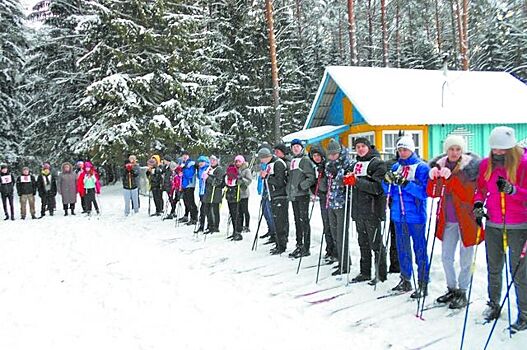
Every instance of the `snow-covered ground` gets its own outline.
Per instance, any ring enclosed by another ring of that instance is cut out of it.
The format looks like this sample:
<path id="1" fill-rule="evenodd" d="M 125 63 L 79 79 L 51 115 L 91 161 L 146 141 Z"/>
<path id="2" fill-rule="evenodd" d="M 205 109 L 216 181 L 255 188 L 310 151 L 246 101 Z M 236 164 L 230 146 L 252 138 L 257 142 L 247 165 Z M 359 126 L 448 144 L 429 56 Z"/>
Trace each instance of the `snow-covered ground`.
<path id="1" fill-rule="evenodd" d="M 232 242 L 225 239 L 227 206 L 222 207 L 221 233 L 206 238 L 193 236 L 191 226 L 175 227 L 173 222 L 147 217 L 146 198 L 142 198 L 142 209 L 138 215 L 124 219 L 120 186 L 103 188 L 101 199 L 102 216 L 89 218 L 80 215 L 63 217 L 60 209 L 55 217 L 0 223 L 0 349 L 77 349 L 346 349 L 357 348 L 384 349 L 454 349 L 459 347 L 464 311 L 454 315 L 447 308 L 436 308 L 424 312 L 425 322 L 415 317 L 416 303 L 406 295 L 378 300 L 377 296 L 383 295 L 398 282 L 399 276 L 393 275 L 375 291 L 366 284 L 346 285 L 330 275 L 332 267 L 323 265 L 319 285 L 314 284 L 316 268 L 305 268 L 296 274 L 297 260 L 267 254 L 270 246 L 259 245 L 256 253 L 250 250 L 257 223 L 258 201 L 254 193 L 250 201 L 252 218 L 250 234 L 245 234 L 242 242 Z M 465 349 L 482 349 L 491 326 L 475 324 L 485 306 L 486 289 L 485 253 L 481 245 L 476 274 Z M 511 340 L 503 330 L 506 326 L 506 312 L 503 312 L 490 349 L 521 349 L 527 342 L 527 332 L 517 334 Z M 440 242 L 434 257 L 429 304 L 444 291 L 445 285 L 440 259 Z M 312 222 L 313 232 L 311 256 L 303 261 L 304 268 L 316 264 L 320 239 L 321 221 L 316 207 Z M 358 272 L 358 251 L 355 233 L 352 239 L 353 266 L 351 276 Z M 314 304 L 309 302 L 340 294 L 344 294 L 326 303 Z M 332 286 L 340 287 L 309 296 L 301 294 Z M 294 225 L 291 225 L 289 249 L 294 247 Z"/>

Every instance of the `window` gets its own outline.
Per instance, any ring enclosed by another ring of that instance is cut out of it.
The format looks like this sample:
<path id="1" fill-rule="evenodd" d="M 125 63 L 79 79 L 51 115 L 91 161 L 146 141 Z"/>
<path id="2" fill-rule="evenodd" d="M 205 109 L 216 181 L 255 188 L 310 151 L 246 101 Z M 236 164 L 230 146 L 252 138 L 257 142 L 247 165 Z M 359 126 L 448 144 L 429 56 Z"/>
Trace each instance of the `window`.
<path id="1" fill-rule="evenodd" d="M 387 130 L 383 132 L 383 152 L 386 153 L 395 154 L 397 141 L 400 137 L 399 135 L 399 131 L 393 130 Z M 412 135 L 416 148 L 415 152 L 420 156 L 422 156 L 423 140 L 423 135 L 422 131 L 418 130 L 404 130 L 404 135 Z"/>
<path id="2" fill-rule="evenodd" d="M 351 134 L 349 136 L 349 148 L 352 149 L 353 149 L 353 145 L 355 140 L 358 138 L 366 138 L 373 146 L 375 143 L 375 133 L 373 132 L 363 132 L 365 133 L 361 133 Z"/>

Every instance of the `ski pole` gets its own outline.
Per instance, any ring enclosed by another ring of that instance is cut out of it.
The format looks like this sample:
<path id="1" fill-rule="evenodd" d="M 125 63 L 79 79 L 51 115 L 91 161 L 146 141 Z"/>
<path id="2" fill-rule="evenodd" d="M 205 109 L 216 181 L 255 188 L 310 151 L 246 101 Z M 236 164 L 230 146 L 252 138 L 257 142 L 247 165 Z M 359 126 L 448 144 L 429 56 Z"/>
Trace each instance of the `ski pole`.
<path id="1" fill-rule="evenodd" d="M 256 232 L 254 237 L 252 246 L 251 250 L 254 251 L 258 250 L 257 249 L 257 246 L 258 236 L 262 220 L 263 216 L 263 204 L 264 202 L 263 197 L 261 200 L 259 214 L 258 224 Z"/>
<path id="2" fill-rule="evenodd" d="M 346 225 L 348 227 L 344 242 L 345 242 L 348 253 L 346 257 L 348 266 L 347 269 L 347 284 L 351 283 L 350 282 L 351 259 L 351 251 L 349 245 L 350 240 L 350 236 L 354 237 L 353 233 L 354 231 L 353 219 L 351 215 L 352 208 L 353 202 L 353 189 L 351 186 L 350 191 L 350 195 L 348 207 L 345 212 L 346 218 Z M 351 226 L 350 224 L 351 221 Z"/>
<path id="3" fill-rule="evenodd" d="M 500 305 L 498 313 L 499 316 L 504 306 L 506 300 L 510 302 L 510 296 L 509 298 L 511 288 L 514 283 L 515 278 L 518 271 L 522 262 L 527 254 L 527 239 L 524 244 L 518 261 L 512 274 L 511 280 L 508 284 L 506 293 L 504 299 Z M 495 319 L 485 345 L 484 350 L 486 350 L 489 344 L 499 317 Z M 509 327 L 509 332 L 512 337 L 512 330 L 510 325 Z"/>
<path id="4" fill-rule="evenodd" d="M 398 185 L 398 192 L 401 210 L 401 214 L 403 219 L 403 224 L 402 222 L 403 230 L 407 231 L 402 233 L 404 233 L 408 235 L 408 240 L 410 240 L 410 235 L 408 225 L 406 218 L 406 214 L 402 193 L 401 185 Z M 412 268 L 412 278 L 414 287 L 417 291 L 417 286 L 415 276 L 415 274 L 413 270 L 413 265 Z M 409 260 L 412 261 L 412 259 Z"/>
<path id="5" fill-rule="evenodd" d="M 503 225 L 503 249 L 505 257 L 505 264 L 506 280 L 507 286 L 509 283 L 510 265 L 510 261 L 508 251 L 508 236 L 505 217 L 506 213 L 505 198 L 505 193 L 500 191 L 500 200 L 502 217 Z M 511 323 L 510 299 L 506 297 L 507 301 L 508 314 L 509 332 L 509 337 L 512 338 Z M 506 266 L 509 265 L 509 267 Z"/>
<path id="6" fill-rule="evenodd" d="M 464 320 L 463 324 L 463 328 L 461 340 L 460 349 L 461 350 L 463 349 L 464 342 L 466 330 L 469 308 L 473 283 L 474 273 L 475 273 L 477 253 L 482 230 L 482 228 L 478 226 L 477 232 L 476 235 L 476 246 L 473 261 L 471 267 L 471 274 L 469 287 L 468 294 L 468 298 L 466 307 Z"/>
<path id="7" fill-rule="evenodd" d="M 342 237 L 341 262 L 340 269 L 341 275 L 343 274 L 344 266 L 344 262 L 345 256 L 344 258 L 345 244 L 346 229 L 347 219 L 347 211 L 349 195 L 349 186 L 346 185 L 345 188 L 346 188 L 345 193 L 345 199 L 343 224 Z M 340 277 L 336 279 L 338 280 L 342 280 L 342 276 L 338 276 Z"/>
<path id="8" fill-rule="evenodd" d="M 385 215 L 385 219 L 383 224 L 381 241 L 381 245 L 379 253 L 379 257 L 376 263 L 376 278 L 378 282 L 380 278 L 379 274 L 380 262 L 382 257 L 383 251 L 386 252 L 386 248 L 388 244 L 389 232 L 389 221 L 390 221 L 389 217 L 390 209 L 389 204 L 391 193 L 391 188 L 392 184 L 390 183 L 388 186 L 387 197 L 386 195 Z M 376 291 L 377 282 L 374 285 L 374 291 Z"/>
<path id="9" fill-rule="evenodd" d="M 434 250 L 437 236 L 437 230 L 439 217 L 441 213 L 441 208 L 443 204 L 445 189 L 446 185 L 445 184 L 446 179 L 443 178 L 443 182 L 441 188 L 440 196 L 437 204 L 436 213 L 436 220 L 435 224 L 433 241 L 430 256 L 428 267 L 428 275 L 426 270 L 426 266 L 424 266 L 425 271 L 424 272 L 425 279 L 424 284 L 425 286 L 420 309 L 419 308 L 420 298 L 418 298 L 418 306 L 416 316 L 423 320 L 424 306 L 427 294 L 428 282 L 428 277 L 431 267 L 433 259 Z M 427 243 L 425 247 L 429 246 Z M 432 215 L 432 209 L 430 213 Z M 427 241 L 428 243 L 428 236 Z"/>
<path id="10" fill-rule="evenodd" d="M 322 172 L 320 172 L 318 177 L 314 196 L 312 202 L 311 208 L 309 213 L 308 222 L 310 223 L 314 209 L 315 204 L 315 200 L 318 193 L 318 190 Z M 297 273 L 298 275 L 301 266 L 303 255 L 302 253 L 301 256 L 300 256 L 297 268 Z M 303 234 L 303 241 L 305 247 L 305 234 Z"/>

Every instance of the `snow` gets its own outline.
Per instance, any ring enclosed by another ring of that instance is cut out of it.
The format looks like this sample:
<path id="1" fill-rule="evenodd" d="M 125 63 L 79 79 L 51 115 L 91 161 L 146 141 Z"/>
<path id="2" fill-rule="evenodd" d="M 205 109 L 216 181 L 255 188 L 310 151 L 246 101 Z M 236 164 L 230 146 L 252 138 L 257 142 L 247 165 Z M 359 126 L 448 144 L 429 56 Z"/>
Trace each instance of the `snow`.
<path id="1" fill-rule="evenodd" d="M 331 125 L 324 125 L 318 127 L 306 129 L 301 130 L 287 135 L 282 138 L 283 142 L 288 143 L 295 139 L 306 140 L 308 141 L 313 140 L 319 140 L 327 138 L 333 135 L 337 135 L 343 129 L 348 129 L 348 125 L 341 125 L 337 126 Z"/>
<path id="2" fill-rule="evenodd" d="M 463 313 L 448 318 L 449 311 L 440 308 L 425 311 L 425 322 L 415 318 L 415 303 L 405 296 L 377 300 L 376 296 L 382 295 L 397 283 L 399 276 L 392 275 L 374 291 L 366 283 L 347 286 L 330 275 L 331 267 L 322 265 L 319 286 L 314 285 L 316 268 L 304 269 L 296 276 L 297 260 L 291 260 L 286 256 L 268 256 L 268 247 L 260 240 L 257 253 L 250 250 L 257 224 L 258 202 L 254 186 L 251 187 L 251 231 L 240 243 L 225 240 L 227 205 L 222 206 L 221 233 L 206 238 L 193 236 L 192 227 L 174 227 L 174 222 L 147 217 L 147 198 L 142 197 L 141 213 L 124 218 L 120 185 L 104 188 L 100 200 L 102 213 L 101 217 L 63 216 L 60 209 L 54 217 L 26 221 L 2 222 L 0 240 L 0 349 L 24 349 L 277 349 L 347 349 L 351 348 L 390 349 L 450 349 L 459 347 Z M 486 279 L 483 245 L 479 251 L 466 345 L 467 349 L 482 348 L 490 326 L 476 325 L 474 321 L 485 307 Z M 506 325 L 505 311 L 497 327 L 491 349 L 520 349 L 527 340 L 527 331 L 516 335 L 511 340 L 501 331 Z M 440 243 L 437 244 L 433 267 L 430 302 L 444 291 L 444 281 L 440 260 Z M 312 255 L 302 261 L 304 267 L 316 264 L 321 228 L 320 212 L 315 208 L 312 224 Z M 351 240 L 353 259 L 352 276 L 358 272 L 358 251 L 355 232 Z M 308 297 L 297 297 L 302 293 L 340 284 L 339 288 Z M 308 301 L 343 293 L 347 294 L 326 303 L 312 306 Z M 294 245 L 294 232 L 290 232 L 289 251 Z M 290 217 L 291 231 L 295 225 Z"/>
<path id="3" fill-rule="evenodd" d="M 327 67 L 321 86 L 328 75 L 334 80 L 370 125 L 405 125 L 438 124 L 526 123 L 527 118 L 527 110 L 524 105 L 527 100 L 527 86 L 506 72 L 480 71 L 448 71 L 446 78 L 442 71 L 384 68 L 337 66 Z M 315 104 L 320 95 L 321 88 L 313 103 Z"/>

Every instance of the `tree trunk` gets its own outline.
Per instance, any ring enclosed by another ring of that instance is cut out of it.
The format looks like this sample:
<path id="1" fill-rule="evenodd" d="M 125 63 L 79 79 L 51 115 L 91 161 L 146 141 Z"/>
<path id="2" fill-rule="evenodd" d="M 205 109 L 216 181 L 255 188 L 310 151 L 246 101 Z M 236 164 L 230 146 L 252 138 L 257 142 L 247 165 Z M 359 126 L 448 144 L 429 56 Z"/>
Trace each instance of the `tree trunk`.
<path id="1" fill-rule="evenodd" d="M 373 42 L 374 44 L 373 37 L 373 25 L 372 0 L 368 0 L 367 6 L 368 34 L 368 66 L 373 66 L 373 58 L 374 54 L 373 49 L 374 51 Z"/>
<path id="2" fill-rule="evenodd" d="M 469 70 L 469 66 L 468 45 L 469 45 L 468 40 L 468 21 L 469 3 L 468 5 L 469 0 L 462 0 L 463 2 L 462 26 L 463 28 L 463 42 L 462 47 L 463 45 L 462 58 L 462 69 L 465 70 Z"/>
<path id="3" fill-rule="evenodd" d="M 395 37 L 396 43 L 396 65 L 399 69 L 400 67 L 400 17 L 400 9 L 399 0 L 396 0 L 396 15 L 395 13 L 396 19 L 396 39 Z"/>
<path id="4" fill-rule="evenodd" d="M 272 94 L 273 98 L 273 104 L 275 113 L 274 124 L 274 132 L 275 142 L 277 143 L 281 142 L 280 120 L 281 120 L 280 109 L 279 86 L 278 71 L 278 67 L 276 53 L 276 43 L 274 30 L 273 15 L 273 11 L 272 0 L 266 0 L 266 11 L 265 11 L 268 30 L 269 50 L 271 65 L 271 69 L 273 92 Z"/>
<path id="5" fill-rule="evenodd" d="M 461 17 L 461 9 L 459 4 L 459 0 L 454 0 L 455 4 L 455 8 L 456 18 L 458 33 L 459 50 L 461 61 L 461 65 L 463 68 L 463 56 L 464 58 L 463 49 L 464 48 L 463 41 L 463 27 Z"/>
<path id="6" fill-rule="evenodd" d="M 301 8 L 301 0 L 295 0 L 296 10 L 296 14 L 298 26 L 299 42 L 301 43 L 301 47 L 302 49 L 303 37 L 302 17 Z"/>
<path id="7" fill-rule="evenodd" d="M 355 15 L 354 10 L 354 0 L 347 0 L 348 12 L 348 30 L 349 34 L 350 52 L 350 59 L 351 65 L 357 65 L 357 60 L 356 37 Z"/>
<path id="8" fill-rule="evenodd" d="M 384 67 L 388 67 L 389 63 L 388 54 L 388 37 L 387 33 L 386 14 L 386 0 L 381 0 L 381 20 L 382 34 L 383 56 L 383 63 Z"/>
<path id="9" fill-rule="evenodd" d="M 339 62 L 342 62 L 344 59 L 344 47 L 342 38 L 343 34 L 342 23 L 342 17 L 341 10 L 339 7 L 338 14 L 338 37 L 339 57 Z"/>
<path id="10" fill-rule="evenodd" d="M 455 9 L 454 0 L 450 0 L 451 21 L 452 39 L 452 48 L 458 47 L 457 46 L 456 25 L 456 20 Z M 456 61 L 456 66 L 457 64 L 457 59 Z"/>
<path id="11" fill-rule="evenodd" d="M 442 51 L 442 42 L 441 31 L 442 31 L 440 19 L 440 14 L 438 0 L 435 0 L 435 12 L 436 32 L 436 37 L 438 52 L 441 53 Z"/>

